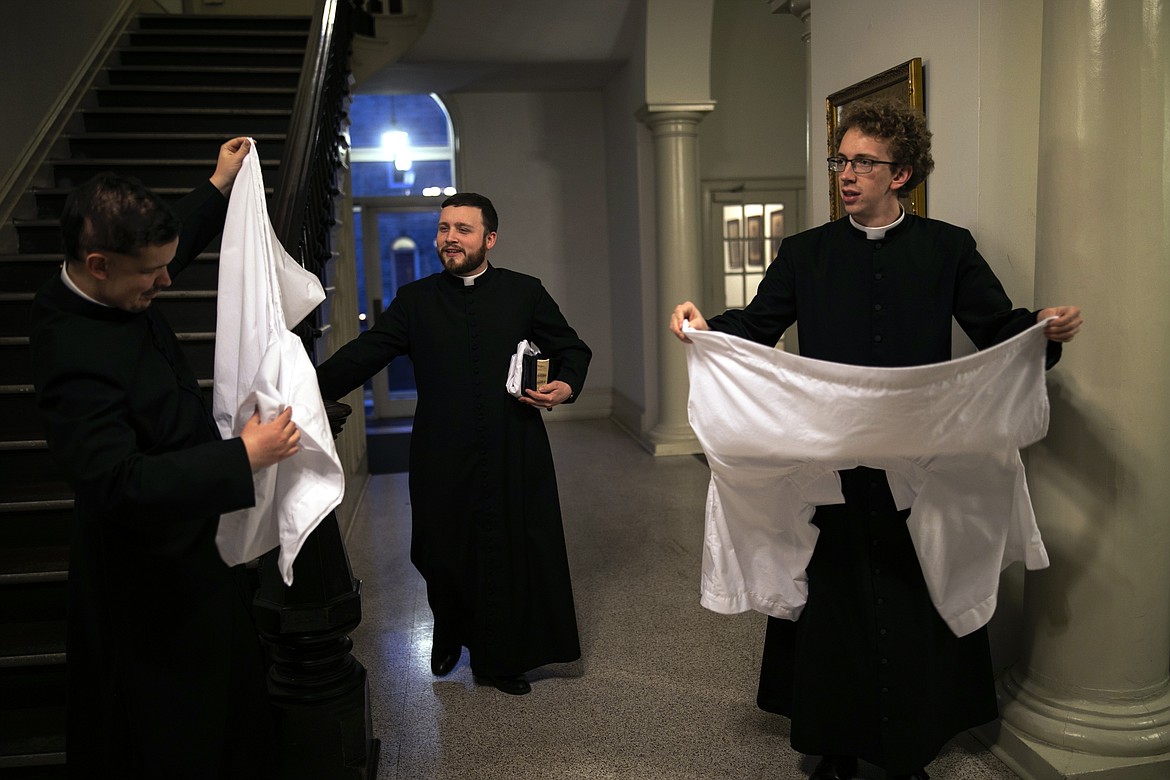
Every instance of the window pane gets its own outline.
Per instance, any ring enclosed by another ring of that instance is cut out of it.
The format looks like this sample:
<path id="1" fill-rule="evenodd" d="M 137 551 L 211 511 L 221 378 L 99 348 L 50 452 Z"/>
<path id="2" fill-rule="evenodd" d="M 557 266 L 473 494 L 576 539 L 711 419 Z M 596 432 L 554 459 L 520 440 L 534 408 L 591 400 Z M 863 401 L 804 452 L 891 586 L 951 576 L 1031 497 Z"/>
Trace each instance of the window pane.
<path id="1" fill-rule="evenodd" d="M 447 117 L 444 111 L 431 95 L 425 94 L 406 95 L 355 95 L 350 110 L 352 125 L 350 130 L 352 147 L 381 147 L 383 133 L 393 129 L 400 129 L 408 132 L 411 146 L 449 146 L 451 142 Z"/>
<path id="2" fill-rule="evenodd" d="M 725 306 L 728 308 L 741 308 L 746 305 L 743 286 L 743 277 L 739 274 L 728 274 L 724 276 L 725 288 Z"/>

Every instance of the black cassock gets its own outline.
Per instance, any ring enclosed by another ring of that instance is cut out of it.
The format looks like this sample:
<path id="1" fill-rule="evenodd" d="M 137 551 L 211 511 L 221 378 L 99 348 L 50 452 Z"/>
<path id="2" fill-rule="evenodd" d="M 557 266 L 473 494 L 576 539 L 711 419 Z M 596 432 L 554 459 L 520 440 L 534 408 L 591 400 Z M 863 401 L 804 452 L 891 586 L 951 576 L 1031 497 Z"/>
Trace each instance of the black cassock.
<path id="1" fill-rule="evenodd" d="M 791 745 L 804 754 L 857 756 L 899 774 L 927 765 L 954 734 L 997 717 L 991 660 L 986 628 L 957 639 L 933 607 L 905 523 L 909 510 L 897 512 L 883 471 L 860 468 L 841 473 L 845 505 L 818 507 L 813 520 L 820 533 L 807 570 L 809 592 L 806 607 L 797 623 L 769 618 L 758 697 L 759 707 L 791 717 Z M 709 327 L 772 346 L 795 321 L 802 356 L 862 366 L 897 367 L 941 362 L 951 359 L 952 316 L 981 350 L 1015 335 L 1035 323 L 1035 314 L 1013 306 L 967 230 L 909 214 L 881 240 L 870 240 L 845 218 L 785 239 L 748 307 L 711 318 Z M 1059 344 L 1049 342 L 1049 367 L 1059 358 Z"/>
<path id="2" fill-rule="evenodd" d="M 32 312 L 31 337 L 35 385 L 51 451 L 76 494 L 68 586 L 67 672 L 68 676 L 67 768 L 72 777 L 155 778 L 263 777 L 275 770 L 275 739 L 259 639 L 252 621 L 245 574 L 224 564 L 214 543 L 220 514 L 254 505 L 252 473 L 241 439 L 221 440 L 210 409 L 173 332 L 155 306 L 136 314 L 88 302 L 69 289 L 57 274 L 38 291 Z M 184 224 L 171 274 L 178 274 L 223 227 L 227 201 L 207 183 L 176 205 Z"/>
<path id="3" fill-rule="evenodd" d="M 514 675 L 548 663 L 575 661 L 580 652 L 554 466 L 540 410 L 517 401 L 505 389 L 509 361 L 521 339 L 533 341 L 557 366 L 555 378 L 568 383 L 576 397 L 582 390 L 591 354 L 537 278 L 491 266 L 471 285 L 445 271 L 404 286 L 371 329 L 346 345 L 317 369 L 323 397 L 335 400 L 367 379 L 396 357 L 406 355 L 413 363 L 418 398 L 410 446 L 409 482 L 412 511 L 411 559 L 426 581 L 435 621 L 469 648 L 472 670 L 485 675 Z"/>

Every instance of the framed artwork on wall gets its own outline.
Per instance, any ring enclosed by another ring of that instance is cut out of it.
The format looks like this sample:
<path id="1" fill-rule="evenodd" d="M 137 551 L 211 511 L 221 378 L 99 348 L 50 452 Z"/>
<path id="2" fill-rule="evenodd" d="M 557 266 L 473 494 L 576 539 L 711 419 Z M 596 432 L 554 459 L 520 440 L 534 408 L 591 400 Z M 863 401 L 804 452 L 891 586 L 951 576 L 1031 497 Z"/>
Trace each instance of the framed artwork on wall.
<path id="1" fill-rule="evenodd" d="M 725 272 L 742 271 L 744 262 L 743 258 L 744 250 L 741 234 L 741 224 L 739 218 L 726 220 L 724 236 L 725 256 Z"/>
<path id="2" fill-rule="evenodd" d="M 915 58 L 902 64 L 831 94 L 826 98 L 827 126 L 827 156 L 832 156 L 835 152 L 834 138 L 842 111 L 852 102 L 869 98 L 896 100 L 915 107 L 925 114 L 922 58 Z M 926 216 L 926 184 L 922 181 L 905 200 L 907 211 L 919 216 Z M 830 218 L 836 220 L 845 214 L 838 190 L 837 176 L 829 171 Z"/>
<path id="3" fill-rule="evenodd" d="M 759 214 L 746 216 L 745 220 L 747 243 L 747 254 L 746 263 L 748 269 L 762 269 L 764 262 L 764 245 L 763 216 Z"/>

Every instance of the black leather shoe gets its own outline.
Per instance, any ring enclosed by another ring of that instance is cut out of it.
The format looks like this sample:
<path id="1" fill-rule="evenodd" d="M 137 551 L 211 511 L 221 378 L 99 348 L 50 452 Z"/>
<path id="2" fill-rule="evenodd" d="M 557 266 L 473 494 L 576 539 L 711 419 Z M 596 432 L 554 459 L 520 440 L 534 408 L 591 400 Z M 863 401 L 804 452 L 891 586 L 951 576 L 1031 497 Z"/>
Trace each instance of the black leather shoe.
<path id="1" fill-rule="evenodd" d="M 827 755 L 823 757 L 811 775 L 809 780 L 853 780 L 857 770 L 857 759 L 853 757 Z"/>
<path id="2" fill-rule="evenodd" d="M 476 676 L 476 681 L 482 684 L 491 685 L 501 692 L 513 695 L 525 695 L 531 691 L 531 685 L 523 674 L 512 676 Z"/>
<path id="3" fill-rule="evenodd" d="M 462 646 L 458 645 L 445 647 L 440 646 L 433 643 L 432 647 L 431 662 L 431 667 L 432 673 L 436 676 L 443 677 L 450 673 L 454 668 L 460 659 L 462 652 Z"/>
<path id="4" fill-rule="evenodd" d="M 926 769 L 919 769 L 907 774 L 890 775 L 890 780 L 929 780 L 929 776 L 925 770 Z"/>

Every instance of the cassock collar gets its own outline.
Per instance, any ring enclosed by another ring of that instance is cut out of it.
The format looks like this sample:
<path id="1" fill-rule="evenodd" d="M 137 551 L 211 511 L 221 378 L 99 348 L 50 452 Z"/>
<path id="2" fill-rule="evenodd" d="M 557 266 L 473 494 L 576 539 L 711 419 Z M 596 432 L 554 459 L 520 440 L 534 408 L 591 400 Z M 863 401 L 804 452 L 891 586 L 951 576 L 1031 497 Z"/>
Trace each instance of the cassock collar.
<path id="1" fill-rule="evenodd" d="M 444 280 L 452 286 L 461 288 L 466 287 L 477 287 L 484 284 L 494 277 L 497 271 L 489 262 L 487 268 L 478 276 L 474 278 L 472 285 L 467 285 L 464 277 L 453 274 L 445 270 L 442 273 Z"/>
<path id="2" fill-rule="evenodd" d="M 907 211 L 903 211 L 902 216 L 898 222 L 886 230 L 884 235 L 880 239 L 888 241 L 898 236 L 907 231 L 909 227 L 917 218 L 916 216 Z M 848 229 L 853 235 L 864 240 L 870 240 L 868 234 L 864 229 L 860 229 L 852 223 L 851 217 L 845 216 L 840 220 Z"/>

